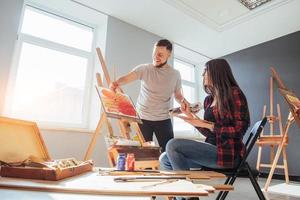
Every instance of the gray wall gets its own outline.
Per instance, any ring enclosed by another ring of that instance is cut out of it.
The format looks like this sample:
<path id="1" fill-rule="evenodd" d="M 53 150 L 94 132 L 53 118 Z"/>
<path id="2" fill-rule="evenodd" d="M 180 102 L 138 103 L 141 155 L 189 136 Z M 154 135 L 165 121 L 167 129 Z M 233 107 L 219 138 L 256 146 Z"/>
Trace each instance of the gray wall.
<path id="1" fill-rule="evenodd" d="M 160 37 L 136 27 L 128 24 L 117 19 L 109 16 L 108 22 L 108 26 L 106 46 L 106 63 L 112 79 L 113 79 L 113 67 L 115 67 L 116 78 L 129 72 L 136 66 L 140 64 L 152 62 L 152 52 L 154 43 L 161 39 Z M 128 95 L 130 95 L 135 103 L 139 93 L 140 83 L 137 81 L 122 87 Z"/>
<path id="2" fill-rule="evenodd" d="M 269 105 L 269 88 L 270 68 L 271 66 L 275 68 L 286 86 L 300 97 L 300 55 L 300 32 L 297 32 L 244 50 L 225 56 L 225 57 L 230 63 L 236 78 L 247 97 L 250 109 L 252 124 L 257 120 L 261 119 L 263 106 L 265 104 Z M 287 146 L 288 158 L 288 163 L 290 175 L 300 176 L 299 148 L 300 140 L 300 128 L 294 123 L 291 127 L 289 133 L 289 145 Z M 282 111 L 283 121 L 285 123 L 288 113 L 288 106 L 278 91 L 275 83 L 274 96 L 274 101 L 275 105 L 279 102 Z M 256 164 L 257 152 L 256 146 L 250 157 L 250 161 L 253 167 Z M 263 160 L 267 162 L 269 157 L 269 149 L 267 148 L 263 150 Z M 276 174 L 283 174 L 283 170 L 277 170 Z M 269 129 L 269 126 L 267 126 L 266 133 Z M 276 125 L 277 131 L 278 133 L 278 129 Z"/>
<path id="3" fill-rule="evenodd" d="M 23 0 L 0 0 L 0 31 L 1 29 L 0 36 L 0 113 L 3 111 L 4 97 L 8 79 L 9 69 L 11 65 L 12 58 L 14 47 L 15 41 L 17 38 L 17 33 L 19 21 L 23 4 Z"/>

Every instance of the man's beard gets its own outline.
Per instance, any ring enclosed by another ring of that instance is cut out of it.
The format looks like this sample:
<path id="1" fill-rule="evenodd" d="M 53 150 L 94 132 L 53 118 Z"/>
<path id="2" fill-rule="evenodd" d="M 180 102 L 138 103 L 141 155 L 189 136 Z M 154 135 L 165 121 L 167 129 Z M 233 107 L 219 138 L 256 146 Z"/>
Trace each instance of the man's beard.
<path id="1" fill-rule="evenodd" d="M 155 65 L 156 68 L 160 68 L 166 64 L 167 62 L 167 61 L 159 65 Z"/>

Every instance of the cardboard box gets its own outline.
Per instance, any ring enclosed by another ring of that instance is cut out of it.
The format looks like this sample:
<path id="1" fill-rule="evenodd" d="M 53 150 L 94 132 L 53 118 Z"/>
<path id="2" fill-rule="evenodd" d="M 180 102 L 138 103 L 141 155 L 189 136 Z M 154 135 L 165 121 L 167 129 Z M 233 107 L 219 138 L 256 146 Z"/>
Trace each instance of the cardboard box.
<path id="1" fill-rule="evenodd" d="M 32 156 L 44 161 L 51 161 L 51 158 L 38 128 L 36 123 L 28 121 L 21 120 L 4 117 L 0 117 L 0 161 L 10 164 L 11 163 L 21 163 L 25 160 Z M 63 168 L 55 168 L 24 167 L 15 167 L 2 165 L 1 168 L 0 175 L 3 177 L 8 177 L 25 178 L 45 180 L 59 180 L 65 178 L 74 176 L 92 170 L 93 166 L 92 162 L 84 162 L 80 165 Z"/>

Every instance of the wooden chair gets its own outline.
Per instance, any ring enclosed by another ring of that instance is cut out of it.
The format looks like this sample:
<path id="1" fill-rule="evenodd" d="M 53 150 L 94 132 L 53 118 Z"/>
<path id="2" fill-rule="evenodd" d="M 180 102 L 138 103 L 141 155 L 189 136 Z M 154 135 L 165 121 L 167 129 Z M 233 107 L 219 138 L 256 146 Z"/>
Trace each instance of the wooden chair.
<path id="1" fill-rule="evenodd" d="M 262 120 L 255 123 L 253 127 L 245 144 L 246 148 L 246 151 L 244 156 L 236 168 L 224 169 L 220 169 L 206 168 L 203 170 L 210 170 L 218 172 L 225 174 L 227 178 L 224 184 L 227 185 L 233 185 L 236 179 L 241 172 L 246 169 L 248 173 L 248 177 L 250 180 L 260 200 L 264 200 L 266 199 L 259 186 L 247 161 L 247 158 L 256 142 L 258 138 L 260 138 L 261 133 L 267 121 L 267 118 L 263 118 Z M 216 199 L 219 200 L 224 200 L 228 194 L 230 192 L 228 191 L 220 191 Z"/>

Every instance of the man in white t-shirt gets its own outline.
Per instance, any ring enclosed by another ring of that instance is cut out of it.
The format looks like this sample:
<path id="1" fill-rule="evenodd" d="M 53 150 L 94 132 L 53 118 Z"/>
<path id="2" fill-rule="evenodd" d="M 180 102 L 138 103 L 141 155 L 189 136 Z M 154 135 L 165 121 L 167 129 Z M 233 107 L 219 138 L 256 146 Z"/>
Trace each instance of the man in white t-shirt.
<path id="1" fill-rule="evenodd" d="M 157 139 L 160 147 L 162 147 L 162 151 L 165 151 L 165 147 L 168 141 L 174 137 L 173 129 L 170 117 L 168 112 L 171 106 L 171 100 L 173 95 L 180 104 L 183 109 L 190 104 L 184 99 L 182 92 L 181 77 L 179 72 L 167 64 L 168 59 L 171 55 L 172 51 L 172 44 L 170 41 L 163 39 L 155 43 L 152 57 L 154 62 L 147 64 L 142 64 L 137 66 L 129 73 L 119 78 L 110 85 L 110 88 L 115 91 L 117 87 L 131 82 L 137 80 L 141 80 L 141 88 L 137 102 L 137 108 L 140 116 L 144 124 L 138 124 L 146 141 L 153 141 L 153 133 L 155 133 Z"/>

